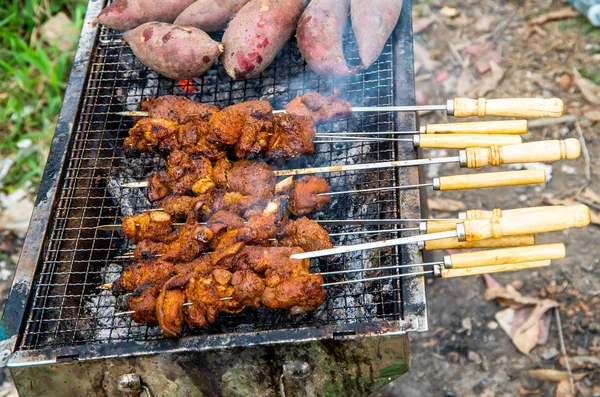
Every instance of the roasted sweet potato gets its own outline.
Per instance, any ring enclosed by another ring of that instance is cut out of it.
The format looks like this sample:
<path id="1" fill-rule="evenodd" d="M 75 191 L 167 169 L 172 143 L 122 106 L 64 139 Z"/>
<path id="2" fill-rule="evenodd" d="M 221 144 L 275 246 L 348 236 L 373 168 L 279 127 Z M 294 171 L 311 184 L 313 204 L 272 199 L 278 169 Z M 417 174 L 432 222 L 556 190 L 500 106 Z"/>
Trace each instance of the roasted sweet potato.
<path id="1" fill-rule="evenodd" d="M 398 21 L 402 7 L 403 0 L 351 0 L 351 15 L 352 25 L 355 35 L 363 68 L 367 68 L 373 64 L 379 57 L 388 39 L 392 33 Z"/>
<path id="2" fill-rule="evenodd" d="M 250 78 L 258 76 L 262 71 L 268 67 L 281 49 L 290 38 L 307 0 L 251 0 L 234 16 L 225 32 L 223 39 L 225 50 L 223 57 L 224 66 L 228 74 L 233 78 Z"/>
<path id="3" fill-rule="evenodd" d="M 191 27 L 185 27 L 159 22 L 149 22 L 124 33 L 123 38 L 131 47 L 137 58 L 146 66 L 170 78 L 179 80 L 197 77 L 203 74 L 211 67 L 224 49 L 221 44 L 211 39 L 204 31 Z"/>
<path id="4" fill-rule="evenodd" d="M 344 56 L 343 41 L 343 35 L 346 28 L 350 9 L 350 0 L 312 0 L 300 18 L 296 33 L 298 44 L 301 52 L 308 65 L 317 73 L 325 78 L 347 75 L 355 72 L 348 67 Z"/>
<path id="5" fill-rule="evenodd" d="M 153 21 L 162 22 L 173 22 L 177 16 L 196 0 L 163 0 L 159 1 L 153 0 L 116 0 L 101 11 L 93 23 L 99 23 L 111 28 L 118 30 L 127 30 L 132 29 L 144 23 Z"/>
<path id="6" fill-rule="evenodd" d="M 174 24 L 185 26 L 192 26 L 207 32 L 215 32 L 225 29 L 231 19 L 249 0 L 197 0 L 180 14 L 175 20 Z"/>

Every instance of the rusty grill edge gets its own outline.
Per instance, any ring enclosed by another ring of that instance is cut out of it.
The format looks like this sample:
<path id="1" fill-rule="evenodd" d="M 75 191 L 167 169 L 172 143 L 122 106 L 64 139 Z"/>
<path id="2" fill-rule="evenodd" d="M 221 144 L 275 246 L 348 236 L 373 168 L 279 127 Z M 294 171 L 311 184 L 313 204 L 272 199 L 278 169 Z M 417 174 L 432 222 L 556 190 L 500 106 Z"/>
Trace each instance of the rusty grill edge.
<path id="1" fill-rule="evenodd" d="M 59 121 L 28 233 L 2 321 L 3 343 L 1 360 L 7 361 L 6 351 L 16 350 L 7 365 L 15 366 L 172 352 L 196 351 L 262 344 L 270 344 L 397 334 L 425 330 L 427 326 L 423 279 L 415 278 L 373 283 L 362 291 L 376 298 L 368 315 L 360 311 L 365 302 L 356 291 L 343 288 L 330 291 L 321 315 L 294 319 L 287 315 L 251 312 L 240 316 L 228 316 L 209 329 L 198 333 L 188 333 L 181 339 L 163 339 L 156 327 L 102 321 L 107 317 L 104 304 L 89 305 L 97 293 L 96 287 L 114 270 L 106 270 L 111 258 L 128 248 L 118 233 L 104 234 L 90 230 L 101 224 L 112 223 L 121 217 L 123 197 L 108 192 L 106 177 L 122 177 L 119 170 L 130 165 L 119 150 L 132 121 L 112 116 L 114 112 L 138 106 L 129 99 L 174 93 L 225 106 L 246 99 L 269 99 L 277 109 L 297 95 L 316 90 L 329 94 L 333 86 L 305 71 L 293 45 L 267 71 L 265 77 L 253 82 L 231 82 L 223 77 L 222 66 L 197 83 L 182 88 L 149 72 L 136 61 L 133 71 L 121 69 L 130 56 L 114 33 L 89 24 L 101 8 L 101 2 L 90 2 Z M 335 84 L 343 98 L 362 106 L 414 103 L 414 85 L 410 2 L 405 1 L 400 23 L 382 58 L 370 72 Z M 332 215 L 378 210 L 376 216 L 414 218 L 420 217 L 418 190 L 376 196 L 374 204 L 364 199 L 342 201 Z M 365 148 L 358 154 L 349 154 L 346 146 L 324 148 L 320 155 L 288 167 L 319 164 L 323 157 L 354 162 L 360 157 L 373 161 L 416 157 L 416 151 L 408 144 L 393 146 L 384 143 Z M 416 167 L 389 172 L 333 176 L 328 180 L 335 190 L 352 184 L 370 187 L 416 183 L 419 177 Z M 359 116 L 350 121 L 322 127 L 329 132 L 360 128 L 373 131 L 390 129 L 414 130 L 416 122 L 414 113 Z M 420 262 L 419 252 L 411 246 L 383 252 L 362 265 L 369 266 Z M 320 271 L 348 268 L 357 258 L 346 257 L 312 263 Z M 158 164 L 150 157 L 136 161 L 141 174 L 151 171 Z M 116 311 L 123 307 L 123 300 L 115 300 Z M 132 205 L 136 211 L 144 209 L 144 203 Z M 340 243 L 352 244 L 361 241 L 349 239 Z M 323 219 L 333 218 L 327 214 L 317 214 Z M 281 80 L 287 83 L 286 89 L 281 90 Z M 144 88 L 136 93 L 136 83 Z M 332 306 L 336 299 L 345 303 Z M 377 175 L 375 182 L 367 177 Z"/>

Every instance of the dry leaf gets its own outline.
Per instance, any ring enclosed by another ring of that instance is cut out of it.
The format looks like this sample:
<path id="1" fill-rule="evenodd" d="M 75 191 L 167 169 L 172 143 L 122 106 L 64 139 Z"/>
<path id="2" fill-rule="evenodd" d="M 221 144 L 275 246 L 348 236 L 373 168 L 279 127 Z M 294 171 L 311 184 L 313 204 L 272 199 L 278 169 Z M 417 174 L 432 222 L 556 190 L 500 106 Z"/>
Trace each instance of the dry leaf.
<path id="1" fill-rule="evenodd" d="M 573 75 L 577 86 L 586 100 L 591 103 L 596 105 L 600 105 L 600 87 L 590 80 L 583 77 L 576 68 L 573 68 Z"/>
<path id="2" fill-rule="evenodd" d="M 40 35 L 47 43 L 56 45 L 59 50 L 66 51 L 72 49 L 78 38 L 78 31 L 69 18 L 65 13 L 61 11 L 46 21 L 40 28 Z"/>
<path id="3" fill-rule="evenodd" d="M 0 230 L 6 230 L 11 231 L 19 235 L 24 235 L 27 231 L 30 219 L 34 206 L 27 194 L 24 190 L 20 189 L 8 195 L 0 194 Z"/>
<path id="4" fill-rule="evenodd" d="M 526 321 L 526 309 L 519 309 L 517 310 L 509 308 L 496 313 L 495 318 L 503 330 L 511 339 L 511 340 L 517 349 L 524 354 L 528 354 L 538 344 L 540 333 L 539 325 L 519 332 L 519 326 Z"/>
<path id="5" fill-rule="evenodd" d="M 505 70 L 493 61 L 490 61 L 491 73 L 485 76 L 478 83 L 473 86 L 471 92 L 470 90 L 471 97 L 482 97 L 490 92 L 495 90 L 504 77 Z"/>
<path id="6" fill-rule="evenodd" d="M 575 395 L 571 390 L 571 386 L 569 381 L 561 381 L 557 386 L 555 397 L 575 397 Z"/>
<path id="7" fill-rule="evenodd" d="M 439 12 L 440 15 L 449 18 L 453 18 L 459 15 L 460 13 L 460 11 L 458 9 L 446 6 L 444 6 Z"/>
<path id="8" fill-rule="evenodd" d="M 497 48 L 497 44 L 490 40 L 481 43 L 465 46 L 465 52 L 473 57 L 472 61 L 480 74 L 486 74 L 491 68 L 491 63 L 492 61 L 499 65 L 501 59 L 501 55 Z"/>
<path id="9" fill-rule="evenodd" d="M 519 394 L 522 395 L 536 395 L 541 393 L 541 389 L 535 389 L 531 390 L 527 389 L 522 386 L 519 389 Z"/>
<path id="10" fill-rule="evenodd" d="M 584 113 L 585 116 L 589 121 L 596 122 L 600 121 L 600 109 L 594 109 Z"/>
<path id="11" fill-rule="evenodd" d="M 439 198 L 434 199 L 428 199 L 427 203 L 430 210 L 436 211 L 447 212 L 453 212 L 460 211 L 466 209 L 466 205 L 460 201 L 449 199 Z"/>
<path id="12" fill-rule="evenodd" d="M 439 67 L 439 63 L 430 57 L 429 51 L 423 46 L 415 41 L 413 50 L 414 52 L 415 63 L 419 63 L 422 67 L 428 71 L 432 71 L 437 69 Z"/>
<path id="13" fill-rule="evenodd" d="M 529 375 L 536 378 L 541 380 L 554 382 L 558 383 L 564 381 L 568 382 L 569 376 L 567 371 L 563 371 L 552 369 L 537 369 L 529 371 Z M 579 381 L 588 374 L 582 373 L 575 374 L 573 374 L 574 381 Z"/>
<path id="14" fill-rule="evenodd" d="M 423 31 L 433 24 L 435 22 L 435 18 L 433 17 L 426 17 L 422 18 L 417 18 L 413 19 L 413 34 L 417 34 Z"/>
<path id="15" fill-rule="evenodd" d="M 550 21 L 552 21 L 569 18 L 576 17 L 580 16 L 579 12 L 571 7 L 566 7 L 559 10 L 534 18 L 529 21 L 529 24 L 534 25 L 542 25 Z"/>

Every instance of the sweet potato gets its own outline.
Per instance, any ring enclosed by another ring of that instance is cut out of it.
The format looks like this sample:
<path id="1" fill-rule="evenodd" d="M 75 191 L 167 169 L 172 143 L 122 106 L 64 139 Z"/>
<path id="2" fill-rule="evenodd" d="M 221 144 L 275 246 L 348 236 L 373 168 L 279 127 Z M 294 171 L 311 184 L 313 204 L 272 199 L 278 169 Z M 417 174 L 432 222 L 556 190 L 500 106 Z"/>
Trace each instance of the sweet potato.
<path id="1" fill-rule="evenodd" d="M 365 69 L 372 65 L 379 57 L 388 39 L 392 33 L 398 21 L 402 7 L 403 0 L 351 0 L 351 15 L 352 25 L 356 38 L 362 65 Z"/>
<path id="2" fill-rule="evenodd" d="M 179 80 L 197 77 L 203 74 L 212 66 L 223 50 L 222 45 L 212 39 L 204 31 L 191 27 L 185 27 L 159 22 L 149 22 L 124 33 L 123 38 L 131 47 L 137 58 L 146 66 L 170 78 Z"/>
<path id="3" fill-rule="evenodd" d="M 207 32 L 214 32 L 222 30 L 226 28 L 228 23 L 231 19 L 249 0 L 197 0 L 180 14 L 175 20 L 174 24 L 185 26 L 192 26 Z"/>
<path id="4" fill-rule="evenodd" d="M 344 56 L 343 41 L 343 35 L 346 28 L 350 9 L 350 0 L 312 0 L 300 18 L 296 33 L 298 44 L 301 52 L 308 65 L 317 73 L 324 77 L 331 77 L 347 75 L 353 72 L 348 67 Z"/>
<path id="5" fill-rule="evenodd" d="M 268 67 L 281 49 L 290 38 L 307 0 L 251 0 L 234 16 L 225 32 L 223 39 L 225 50 L 223 57 L 223 64 L 228 74 L 233 78 L 250 78 L 258 76 L 262 71 Z"/>
<path id="6" fill-rule="evenodd" d="M 196 0 L 163 0 L 159 1 L 153 0 L 116 0 L 111 4 L 103 9 L 93 23 L 99 23 L 111 28 L 118 30 L 127 30 L 132 29 L 144 23 L 153 21 L 170 23 L 174 21 L 176 17 Z"/>

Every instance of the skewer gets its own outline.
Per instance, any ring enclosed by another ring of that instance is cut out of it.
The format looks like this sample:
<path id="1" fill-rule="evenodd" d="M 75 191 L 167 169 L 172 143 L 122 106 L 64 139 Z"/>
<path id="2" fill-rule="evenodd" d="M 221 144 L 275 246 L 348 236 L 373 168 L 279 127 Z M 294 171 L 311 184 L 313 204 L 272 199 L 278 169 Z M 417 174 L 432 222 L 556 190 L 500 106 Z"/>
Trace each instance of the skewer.
<path id="1" fill-rule="evenodd" d="M 511 271 L 515 271 L 548 266 L 552 263 L 550 259 L 545 260 L 529 261 L 525 261 L 518 263 L 501 264 L 488 266 L 481 266 L 453 269 L 447 269 L 438 263 L 412 264 L 396 266 L 339 271 L 319 273 L 315 275 L 330 275 L 350 273 L 389 270 L 413 267 L 432 266 L 432 270 L 430 270 L 393 275 L 349 280 L 325 283 L 320 286 L 324 288 L 354 283 L 360 283 L 391 279 L 422 276 L 430 274 L 437 278 L 450 278 L 474 275 Z M 134 314 L 136 311 L 115 312 L 114 316 L 118 316 Z M 190 301 L 181 305 L 185 307 L 193 305 Z M 221 298 L 221 300 L 228 300 L 233 298 Z"/>
<path id="2" fill-rule="evenodd" d="M 588 225 L 592 219 L 589 208 L 584 205 L 576 205 L 567 207 L 548 207 L 538 211 L 522 214 L 518 216 L 486 219 L 469 219 L 457 224 L 454 230 L 424 234 L 381 241 L 338 247 L 330 249 L 301 253 L 292 255 L 291 259 L 308 259 L 351 252 L 389 247 L 393 246 L 424 243 L 428 241 L 452 238 L 456 238 L 460 241 L 476 241 L 507 236 L 516 236 L 526 234 L 534 234 L 552 231 L 566 230 L 571 227 L 583 227 Z"/>
<path id="3" fill-rule="evenodd" d="M 535 142 L 505 146 L 493 146 L 489 148 L 475 147 L 460 151 L 458 156 L 394 161 L 360 164 L 342 165 L 273 171 L 275 176 L 287 176 L 349 171 L 360 171 L 376 169 L 451 163 L 459 163 L 460 167 L 473 168 L 479 168 L 490 165 L 495 166 L 503 164 L 509 164 L 535 162 L 550 162 L 565 159 L 575 159 L 579 157 L 581 150 L 581 145 L 578 139 L 571 138 L 566 140 L 555 140 Z M 147 186 L 147 181 L 123 184 L 121 188 L 138 188 Z"/>
<path id="4" fill-rule="evenodd" d="M 522 138 L 518 135 L 466 134 L 444 134 L 436 135 L 432 134 L 426 135 L 415 135 L 411 138 L 385 138 L 357 135 L 351 135 L 351 133 L 324 133 L 315 135 L 318 138 L 326 138 L 327 140 L 314 141 L 314 143 L 335 143 L 358 142 L 384 142 L 388 141 L 399 142 L 411 142 L 414 147 L 431 148 L 465 149 L 471 147 L 485 147 L 515 145 L 522 143 Z"/>

